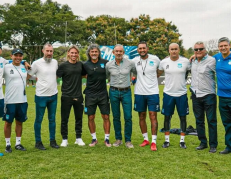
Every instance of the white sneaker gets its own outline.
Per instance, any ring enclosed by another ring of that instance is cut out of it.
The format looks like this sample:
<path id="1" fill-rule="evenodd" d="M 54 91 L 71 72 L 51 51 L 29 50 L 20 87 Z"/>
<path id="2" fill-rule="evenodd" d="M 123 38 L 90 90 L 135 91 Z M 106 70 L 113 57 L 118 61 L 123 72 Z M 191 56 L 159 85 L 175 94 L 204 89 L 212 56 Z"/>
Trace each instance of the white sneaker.
<path id="1" fill-rule="evenodd" d="M 80 146 L 85 146 L 85 144 L 81 138 L 77 138 L 79 139 L 76 139 L 75 144 L 78 144 Z"/>
<path id="2" fill-rule="evenodd" d="M 60 146 L 65 147 L 67 147 L 68 143 L 68 140 L 62 140 L 62 142 Z"/>

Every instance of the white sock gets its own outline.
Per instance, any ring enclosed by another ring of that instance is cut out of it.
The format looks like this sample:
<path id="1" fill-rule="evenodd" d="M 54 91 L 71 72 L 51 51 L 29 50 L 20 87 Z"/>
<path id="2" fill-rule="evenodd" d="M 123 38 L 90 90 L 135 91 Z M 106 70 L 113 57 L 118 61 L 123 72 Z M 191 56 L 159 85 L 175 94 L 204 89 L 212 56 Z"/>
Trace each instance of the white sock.
<path id="1" fill-rule="evenodd" d="M 157 135 L 152 135 L 152 143 L 155 143 L 156 145 Z"/>
<path id="2" fill-rule="evenodd" d="M 170 142 L 170 135 L 165 135 L 165 142 Z"/>
<path id="3" fill-rule="evenodd" d="M 92 139 L 96 139 L 97 141 L 96 134 L 97 133 L 91 133 Z"/>
<path id="4" fill-rule="evenodd" d="M 22 144 L 21 143 L 21 137 L 16 137 L 16 145 Z"/>
<path id="5" fill-rule="evenodd" d="M 184 142 L 185 136 L 181 135 L 180 142 Z"/>
<path id="6" fill-rule="evenodd" d="M 6 147 L 8 145 L 11 145 L 10 138 L 5 138 L 6 143 Z"/>
<path id="7" fill-rule="evenodd" d="M 109 138 L 110 134 L 105 134 L 105 140 L 108 139 L 109 141 Z"/>
<path id="8" fill-rule="evenodd" d="M 149 141 L 148 138 L 148 133 L 144 133 L 142 134 L 144 139 L 145 140 Z"/>

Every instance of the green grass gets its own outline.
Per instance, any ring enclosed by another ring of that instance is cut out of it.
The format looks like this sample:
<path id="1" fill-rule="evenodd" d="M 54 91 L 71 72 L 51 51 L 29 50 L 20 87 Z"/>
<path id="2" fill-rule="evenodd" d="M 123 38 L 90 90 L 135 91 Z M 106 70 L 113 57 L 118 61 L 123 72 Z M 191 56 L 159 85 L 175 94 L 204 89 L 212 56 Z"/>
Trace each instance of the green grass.
<path id="1" fill-rule="evenodd" d="M 33 126 L 35 115 L 34 95 L 35 89 L 30 86 L 27 89 L 28 101 L 29 105 L 28 112 L 28 119 L 24 124 L 22 140 L 22 144 L 27 148 L 26 152 L 17 151 L 13 148 L 13 152 L 0 157 L 0 178 L 231 178 L 231 161 L 230 163 L 231 155 L 221 155 L 217 153 L 225 148 L 224 141 L 224 129 L 218 112 L 218 152 L 214 154 L 210 154 L 207 149 L 198 152 L 194 149 L 200 144 L 196 136 L 186 136 L 186 141 L 187 149 L 185 150 L 179 147 L 180 136 L 174 134 L 170 136 L 171 145 L 167 150 L 161 147 L 164 141 L 164 134 L 159 132 L 157 142 L 158 151 L 152 152 L 149 147 L 138 147 L 143 139 L 139 126 L 138 114 L 133 110 L 133 128 L 132 141 L 135 147 L 134 149 L 128 149 L 123 145 L 117 148 L 113 147 L 109 148 L 104 147 L 104 137 L 103 126 L 99 111 L 97 111 L 96 118 L 98 145 L 93 148 L 88 147 L 91 137 L 88 128 L 86 114 L 83 118 L 83 133 L 82 137 L 87 146 L 81 147 L 74 144 L 75 139 L 73 110 L 71 113 L 69 125 L 69 147 L 56 150 L 49 147 L 49 136 L 47 114 L 45 115 L 42 126 L 42 139 L 47 151 L 40 151 L 34 148 L 34 131 Z M 56 118 L 57 117 L 56 138 L 59 145 L 62 139 L 60 132 L 60 98 L 61 94 L 60 92 Z M 3 134 L 3 130 L 4 122 L 0 122 L 0 128 L 2 131 L 0 137 L 0 151 L 5 151 L 5 142 Z M 195 126 L 195 121 L 192 110 L 191 103 L 189 99 L 190 110 L 190 114 L 187 119 L 189 125 Z M 180 123 L 177 114 L 174 114 L 172 121 L 172 128 L 179 128 Z M 163 128 L 163 116 L 158 113 L 159 129 Z M 114 143 L 114 130 L 112 124 L 111 129 L 110 141 Z M 11 141 L 13 147 L 15 145 L 15 133 L 13 127 Z M 147 119 L 149 138 L 151 140 L 150 125 L 149 118 Z M 163 86 L 160 86 L 160 97 L 162 106 L 162 96 Z M 125 124 L 123 118 L 121 123 Z"/>

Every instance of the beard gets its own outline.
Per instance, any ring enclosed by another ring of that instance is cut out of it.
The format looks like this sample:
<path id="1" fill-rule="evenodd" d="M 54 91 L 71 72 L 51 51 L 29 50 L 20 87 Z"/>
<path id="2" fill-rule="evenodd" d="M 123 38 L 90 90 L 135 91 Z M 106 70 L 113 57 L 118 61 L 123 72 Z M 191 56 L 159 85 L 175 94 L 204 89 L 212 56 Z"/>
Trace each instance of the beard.
<path id="1" fill-rule="evenodd" d="M 45 56 L 44 60 L 49 63 L 51 62 L 52 58 L 46 58 Z"/>

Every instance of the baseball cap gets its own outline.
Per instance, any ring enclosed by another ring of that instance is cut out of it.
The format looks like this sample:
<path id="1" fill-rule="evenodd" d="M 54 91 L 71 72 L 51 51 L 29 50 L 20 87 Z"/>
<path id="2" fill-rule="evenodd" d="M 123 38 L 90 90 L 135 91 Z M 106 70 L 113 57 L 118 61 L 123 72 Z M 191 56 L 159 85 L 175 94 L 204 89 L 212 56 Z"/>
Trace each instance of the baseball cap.
<path id="1" fill-rule="evenodd" d="M 16 48 L 12 50 L 12 55 L 19 53 L 23 55 L 23 51 L 20 49 L 18 48 Z"/>

